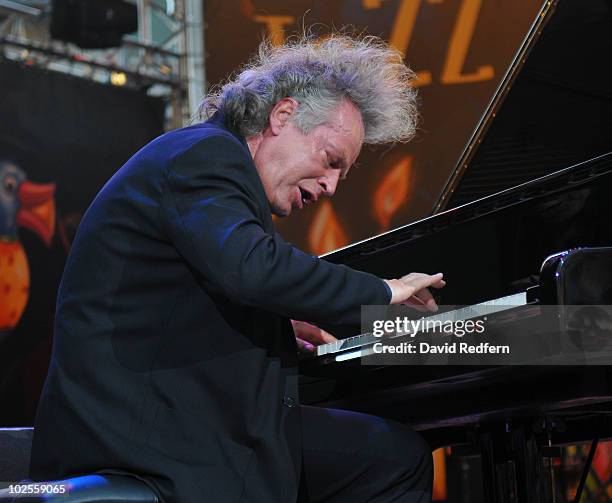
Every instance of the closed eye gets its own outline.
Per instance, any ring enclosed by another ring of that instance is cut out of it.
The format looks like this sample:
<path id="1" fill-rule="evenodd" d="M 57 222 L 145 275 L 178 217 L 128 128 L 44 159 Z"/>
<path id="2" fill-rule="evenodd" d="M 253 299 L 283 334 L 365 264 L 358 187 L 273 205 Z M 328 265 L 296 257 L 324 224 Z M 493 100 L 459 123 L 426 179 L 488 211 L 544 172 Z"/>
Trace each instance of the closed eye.
<path id="1" fill-rule="evenodd" d="M 340 179 L 343 180 L 347 177 L 348 169 L 344 160 L 333 156 L 327 152 L 327 157 L 328 161 L 327 163 L 329 168 L 342 170 L 340 175 Z"/>

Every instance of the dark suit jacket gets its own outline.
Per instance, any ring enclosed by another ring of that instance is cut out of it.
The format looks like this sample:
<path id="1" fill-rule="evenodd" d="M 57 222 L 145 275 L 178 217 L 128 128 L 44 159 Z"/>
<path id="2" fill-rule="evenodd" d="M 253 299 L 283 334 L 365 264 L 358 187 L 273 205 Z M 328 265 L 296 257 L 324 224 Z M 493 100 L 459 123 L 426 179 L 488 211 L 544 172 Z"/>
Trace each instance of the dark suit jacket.
<path id="1" fill-rule="evenodd" d="M 299 482 L 301 452 L 295 342 L 289 318 L 331 323 L 359 323 L 360 305 L 389 303 L 387 286 L 377 277 L 318 259 L 291 246 L 274 233 L 269 204 L 244 139 L 226 128 L 219 118 L 165 134 L 140 150 L 105 185 L 82 219 L 62 279 L 57 304 L 53 356 L 36 418 L 30 477 L 41 480 L 105 470 L 136 472 L 150 482 L 168 502 L 294 502 Z"/>

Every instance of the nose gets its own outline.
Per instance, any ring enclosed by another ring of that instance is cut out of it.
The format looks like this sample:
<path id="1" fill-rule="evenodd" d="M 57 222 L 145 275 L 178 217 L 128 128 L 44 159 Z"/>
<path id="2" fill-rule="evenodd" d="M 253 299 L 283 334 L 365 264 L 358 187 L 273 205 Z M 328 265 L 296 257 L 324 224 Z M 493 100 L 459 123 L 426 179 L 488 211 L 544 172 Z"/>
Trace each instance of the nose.
<path id="1" fill-rule="evenodd" d="M 336 190 L 337 186 L 340 176 L 340 170 L 330 170 L 326 175 L 321 177 L 317 180 L 319 184 L 322 189 L 323 194 L 329 197 L 333 196 Z"/>

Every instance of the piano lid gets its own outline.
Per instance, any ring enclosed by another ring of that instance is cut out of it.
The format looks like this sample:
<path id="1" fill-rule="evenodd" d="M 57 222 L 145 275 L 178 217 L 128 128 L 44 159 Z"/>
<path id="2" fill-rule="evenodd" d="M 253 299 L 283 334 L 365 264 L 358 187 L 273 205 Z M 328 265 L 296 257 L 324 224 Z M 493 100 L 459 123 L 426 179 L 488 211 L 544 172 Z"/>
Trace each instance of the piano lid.
<path id="1" fill-rule="evenodd" d="M 577 247 L 612 246 L 612 129 L 612 67 L 607 62 L 612 51 L 612 3 L 608 0 L 559 0 L 542 12 L 542 22 L 534 24 L 534 33 L 523 48 L 525 64 L 516 63 L 505 81 L 512 83 L 505 98 L 501 88 L 485 115 L 463 155 L 460 170 L 449 181 L 434 215 L 324 255 L 326 260 L 369 272 L 383 278 L 394 278 L 413 271 L 444 272 L 447 286 L 436 293 L 443 304 L 473 304 L 520 292 L 537 283 L 540 266 L 546 257 L 557 252 Z"/>
<path id="2" fill-rule="evenodd" d="M 612 227 L 609 223 L 612 214 L 612 152 L 569 167 L 534 180 L 424 219 L 325 255 L 326 260 L 369 272 L 383 278 L 394 278 L 414 270 L 430 273 L 443 272 L 448 286 L 436 293 L 444 304 L 472 304 L 520 292 L 538 283 L 539 269 L 545 258 L 556 252 L 578 247 L 612 246 Z"/>
<path id="3" fill-rule="evenodd" d="M 612 50 L 612 2 L 605 0 L 553 0 L 544 7 L 499 86 L 487 109 L 465 147 L 434 208 L 434 213 L 478 199 L 612 150 L 612 66 L 609 61 Z"/>

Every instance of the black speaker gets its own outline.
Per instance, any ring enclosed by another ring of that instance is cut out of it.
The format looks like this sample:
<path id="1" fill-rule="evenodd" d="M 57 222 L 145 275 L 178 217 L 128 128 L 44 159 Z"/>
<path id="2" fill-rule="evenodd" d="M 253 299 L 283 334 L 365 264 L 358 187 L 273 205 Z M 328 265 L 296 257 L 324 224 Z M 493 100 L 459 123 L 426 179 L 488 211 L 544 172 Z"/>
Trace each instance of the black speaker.
<path id="1" fill-rule="evenodd" d="M 138 14 L 136 5 L 122 0 L 52 0 L 52 9 L 50 31 L 52 38 L 73 43 L 83 48 L 106 48 L 120 46 L 123 35 L 137 31 L 138 25 Z"/>

